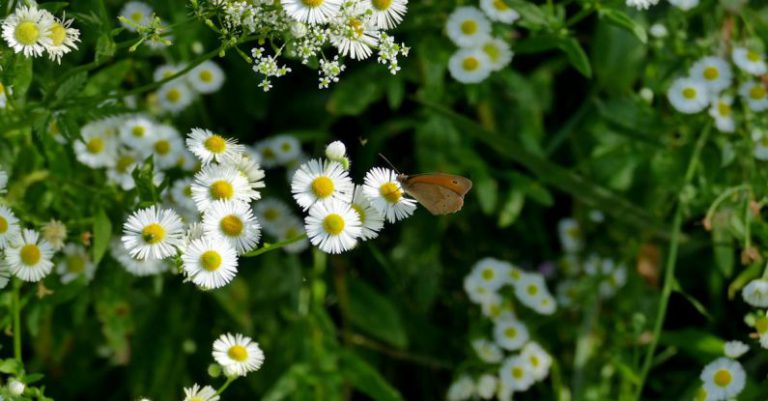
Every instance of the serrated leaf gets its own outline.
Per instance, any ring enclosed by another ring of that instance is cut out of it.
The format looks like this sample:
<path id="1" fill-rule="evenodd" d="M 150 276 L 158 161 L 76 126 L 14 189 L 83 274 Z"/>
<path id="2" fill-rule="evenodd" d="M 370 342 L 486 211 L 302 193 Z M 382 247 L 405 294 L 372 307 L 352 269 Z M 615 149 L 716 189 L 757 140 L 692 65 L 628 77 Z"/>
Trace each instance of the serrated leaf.
<path id="1" fill-rule="evenodd" d="M 647 34 L 646 29 L 635 21 L 625 13 L 619 10 L 606 8 L 600 10 L 600 16 L 613 25 L 624 29 L 633 34 L 643 44 L 647 43 Z"/>
<path id="2" fill-rule="evenodd" d="M 94 217 L 93 230 L 93 245 L 91 250 L 92 254 L 91 255 L 94 264 L 98 264 L 100 262 L 109 246 L 112 232 L 112 225 L 111 221 L 106 213 L 103 209 L 100 209 Z"/>
<path id="3" fill-rule="evenodd" d="M 349 350 L 342 350 L 339 354 L 339 368 L 343 376 L 353 387 L 374 400 L 379 401 L 403 401 L 402 395 L 391 385 L 367 362 Z"/>

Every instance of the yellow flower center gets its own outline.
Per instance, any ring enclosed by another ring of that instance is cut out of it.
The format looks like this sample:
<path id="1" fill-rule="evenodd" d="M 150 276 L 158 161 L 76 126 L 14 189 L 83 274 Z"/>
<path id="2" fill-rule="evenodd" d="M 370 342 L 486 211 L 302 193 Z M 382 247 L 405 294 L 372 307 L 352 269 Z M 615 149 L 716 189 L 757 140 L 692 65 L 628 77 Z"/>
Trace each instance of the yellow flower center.
<path id="1" fill-rule="evenodd" d="M 214 77 L 212 72 L 208 70 L 202 70 L 199 75 L 199 79 L 203 82 L 208 83 L 212 82 Z"/>
<path id="2" fill-rule="evenodd" d="M 210 194 L 212 198 L 219 200 L 226 199 L 230 199 L 234 194 L 234 189 L 231 183 L 227 181 L 223 180 L 219 180 L 214 182 L 210 187 Z"/>
<path id="3" fill-rule="evenodd" d="M 276 156 L 275 152 L 271 149 L 271 148 L 267 147 L 262 150 L 262 157 L 266 160 L 273 160 Z"/>
<path id="4" fill-rule="evenodd" d="M 4 234 L 8 231 L 9 225 L 7 220 L 2 216 L 0 216 L 0 234 Z"/>
<path id="5" fill-rule="evenodd" d="M 270 221 L 276 221 L 279 217 L 279 212 L 275 209 L 271 208 L 264 211 L 264 216 L 265 220 Z"/>
<path id="6" fill-rule="evenodd" d="M 524 377 L 524 372 L 522 368 L 518 367 L 513 367 L 511 372 L 513 377 L 516 379 L 520 379 Z"/>
<path id="7" fill-rule="evenodd" d="M 467 19 L 469 20 L 465 20 L 460 26 L 460 29 L 463 34 L 468 35 L 472 35 L 476 33 L 478 29 L 478 25 L 476 21 L 471 19 Z"/>
<path id="8" fill-rule="evenodd" d="M 695 98 L 697 94 L 697 91 L 693 88 L 687 87 L 682 90 L 682 94 L 684 98 L 689 99 L 689 100 Z"/>
<path id="9" fill-rule="evenodd" d="M 313 192 L 316 197 L 321 199 L 326 198 L 333 193 L 335 188 L 332 180 L 326 176 L 319 176 L 313 180 L 311 184 L 311 188 Z"/>
<path id="10" fill-rule="evenodd" d="M 506 337 L 510 338 L 514 338 L 517 337 L 517 331 L 515 328 L 511 327 L 505 329 L 504 333 Z"/>
<path id="11" fill-rule="evenodd" d="M 63 43 L 66 38 L 66 28 L 60 23 L 56 22 L 51 28 L 49 36 L 50 40 L 51 38 L 53 46 L 59 46 Z"/>
<path id="12" fill-rule="evenodd" d="M 226 149 L 226 140 L 222 137 L 218 135 L 212 135 L 204 141 L 204 147 L 209 151 L 215 153 L 223 153 Z"/>
<path id="13" fill-rule="evenodd" d="M 529 358 L 529 359 L 532 366 L 534 367 L 538 367 L 539 365 L 539 359 L 537 356 L 533 355 Z"/>
<path id="14" fill-rule="evenodd" d="M 207 271 L 211 272 L 216 271 L 220 267 L 222 263 L 222 259 L 220 254 L 215 251 L 210 250 L 203 253 L 200 258 L 200 262 L 203 268 Z"/>
<path id="15" fill-rule="evenodd" d="M 730 116 L 732 112 L 731 106 L 726 103 L 722 102 L 718 102 L 718 113 L 722 116 Z"/>
<path id="16" fill-rule="evenodd" d="M 489 268 L 485 268 L 482 272 L 482 276 L 484 280 L 489 281 L 493 279 L 495 275 L 493 268 L 487 267 Z"/>
<path id="17" fill-rule="evenodd" d="M 464 70 L 469 71 L 473 71 L 479 68 L 480 64 L 479 60 L 475 57 L 470 56 L 470 57 L 465 58 L 462 63 L 462 66 Z"/>
<path id="18" fill-rule="evenodd" d="M 22 263 L 28 266 L 34 266 L 40 261 L 41 257 L 41 252 L 38 246 L 34 244 L 27 244 L 22 247 L 20 251 L 20 255 Z"/>
<path id="19" fill-rule="evenodd" d="M 704 69 L 703 74 L 704 78 L 708 80 L 714 80 L 718 78 L 719 76 L 719 70 L 715 67 L 713 66 L 709 66 Z"/>
<path id="20" fill-rule="evenodd" d="M 131 130 L 132 137 L 133 136 L 137 138 L 143 138 L 146 132 L 146 128 L 145 127 L 140 125 L 135 125 Z"/>
<path id="21" fill-rule="evenodd" d="M 721 387 L 725 387 L 729 385 L 732 381 L 732 376 L 730 372 L 726 369 L 720 369 L 714 374 L 713 379 L 714 383 Z"/>
<path id="22" fill-rule="evenodd" d="M 133 21 L 138 23 L 139 22 L 143 19 L 144 16 L 143 13 L 137 11 L 137 12 L 132 13 L 130 17 Z"/>
<path id="23" fill-rule="evenodd" d="M 80 255 L 71 255 L 66 258 L 66 264 L 68 272 L 78 274 L 84 272 L 86 264 L 85 258 Z"/>
<path id="24" fill-rule="evenodd" d="M 357 213 L 359 217 L 361 223 L 365 223 L 366 215 L 366 214 L 363 207 L 362 207 L 358 204 L 352 204 L 351 206 Z"/>
<path id="25" fill-rule="evenodd" d="M 497 10 L 501 11 L 505 11 L 509 9 L 509 8 L 506 3 L 502 0 L 494 0 L 493 3 L 493 7 Z"/>
<path id="26" fill-rule="evenodd" d="M 336 236 L 342 233 L 344 229 L 345 225 L 345 221 L 340 215 L 336 214 L 329 214 L 324 218 L 323 223 L 323 228 L 326 233 Z"/>
<path id="27" fill-rule="evenodd" d="M 398 203 L 402 196 L 402 192 L 400 189 L 399 185 L 393 182 L 388 182 L 380 186 L 379 192 L 382 197 L 388 202 L 393 204 Z"/>
<path id="28" fill-rule="evenodd" d="M 171 88 L 166 94 L 166 99 L 172 103 L 176 103 L 180 100 L 182 96 L 180 91 L 176 88 Z"/>
<path id="29" fill-rule="evenodd" d="M 302 4 L 303 4 L 308 7 L 313 8 L 315 8 L 321 6 L 324 2 L 324 0 L 301 0 Z"/>
<path id="30" fill-rule="evenodd" d="M 227 353 L 229 357 L 239 362 L 245 361 L 248 357 L 248 353 L 246 348 L 240 345 L 235 345 L 229 348 Z"/>
<path id="31" fill-rule="evenodd" d="M 500 57 L 501 53 L 500 54 L 500 49 L 491 42 L 489 42 L 483 46 L 483 50 L 488 56 L 492 61 L 496 62 Z M 468 61 L 465 58 L 464 62 Z"/>
<path id="32" fill-rule="evenodd" d="M 350 28 L 351 28 L 355 38 L 359 38 L 363 36 L 364 32 L 364 30 L 363 23 L 358 19 L 354 18 L 350 20 L 348 24 Z"/>
<path id="33" fill-rule="evenodd" d="M 128 156 L 124 155 L 119 158 L 116 164 L 116 169 L 119 173 L 124 174 L 128 172 L 128 168 L 136 161 L 130 156 Z"/>
<path id="34" fill-rule="evenodd" d="M 757 85 L 753 85 L 749 92 L 749 96 L 753 99 L 758 100 L 765 98 L 766 94 L 766 90 L 762 84 L 755 84 Z"/>
<path id="35" fill-rule="evenodd" d="M 755 326 L 758 333 L 762 335 L 763 334 L 767 332 L 768 332 L 768 317 L 761 317 L 756 321 Z"/>
<path id="36" fill-rule="evenodd" d="M 515 281 L 519 280 L 521 277 L 521 272 L 517 269 L 515 268 L 510 271 L 509 275 L 512 280 Z"/>
<path id="37" fill-rule="evenodd" d="M 192 189 L 191 185 L 187 185 L 184 189 L 183 187 L 182 193 L 185 197 L 190 198 L 192 197 Z"/>
<path id="38" fill-rule="evenodd" d="M 751 50 L 749 51 L 748 51 L 746 56 L 749 61 L 756 62 L 761 60 L 761 54 L 760 54 L 757 52 Z"/>
<path id="39" fill-rule="evenodd" d="M 151 244 L 156 244 L 160 242 L 164 239 L 166 235 L 166 231 L 160 224 L 156 223 L 152 223 L 144 227 L 142 231 L 142 238 L 146 243 Z"/>
<path id="40" fill-rule="evenodd" d="M 155 152 L 160 155 L 165 155 L 169 153 L 171 149 L 171 145 L 169 141 L 165 140 L 158 140 L 154 145 Z"/>
<path id="41" fill-rule="evenodd" d="M 391 6 L 392 2 L 392 0 L 372 0 L 372 4 L 374 8 L 381 11 L 386 10 Z"/>
<path id="42" fill-rule="evenodd" d="M 534 284 L 530 284 L 526 289 L 528 294 L 532 296 L 535 296 L 538 292 L 538 286 Z"/>
<path id="43" fill-rule="evenodd" d="M 234 215 L 228 215 L 221 219 L 220 223 L 220 227 L 223 232 L 228 236 L 232 237 L 236 237 L 241 235 L 244 229 L 244 225 L 242 221 L 238 216 Z"/>
<path id="44" fill-rule="evenodd" d="M 39 37 L 40 33 L 39 29 L 36 23 L 32 21 L 25 21 L 18 24 L 15 30 L 14 34 L 15 38 L 20 44 L 25 45 L 32 45 L 36 43 Z"/>
<path id="45" fill-rule="evenodd" d="M 86 148 L 89 153 L 94 154 L 98 154 L 102 152 L 104 150 L 105 144 L 103 139 L 99 137 L 95 137 L 90 139 L 86 145 Z"/>

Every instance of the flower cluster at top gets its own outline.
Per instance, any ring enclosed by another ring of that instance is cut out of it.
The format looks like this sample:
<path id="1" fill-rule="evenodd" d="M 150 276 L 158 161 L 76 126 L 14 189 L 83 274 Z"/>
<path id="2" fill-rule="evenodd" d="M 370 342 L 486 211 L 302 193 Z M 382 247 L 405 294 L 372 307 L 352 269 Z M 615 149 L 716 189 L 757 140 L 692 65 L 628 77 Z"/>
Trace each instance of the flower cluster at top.
<path id="1" fill-rule="evenodd" d="M 481 305 L 483 315 L 488 318 L 493 325 L 493 340 L 481 336 L 472 340 L 471 345 L 481 363 L 478 371 L 472 373 L 477 376 L 474 380 L 468 371 L 463 374 L 448 388 L 447 399 L 451 401 L 459 401 L 471 399 L 477 396 L 483 399 L 489 399 L 496 396 L 503 401 L 511 400 L 513 393 L 526 391 L 536 382 L 544 380 L 549 374 L 552 358 L 536 341 L 532 340 L 530 331 L 515 311 L 514 298 L 522 305 L 541 315 L 552 315 L 557 309 L 556 299 L 551 295 L 541 274 L 525 271 L 507 262 L 491 258 L 485 258 L 478 261 L 464 280 L 464 287 L 471 301 Z M 505 356 L 505 351 L 513 353 Z"/>
<path id="2" fill-rule="evenodd" d="M 71 27 L 73 19 L 58 18 L 46 10 L 31 6 L 18 6 L 14 11 L 2 21 L 2 35 L 7 45 L 13 49 L 15 53 L 20 53 L 27 57 L 38 57 L 46 53 L 52 61 L 60 62 L 62 56 L 76 49 L 80 34 L 79 30 Z"/>
<path id="3" fill-rule="evenodd" d="M 446 23 L 446 32 L 449 37 L 459 48 L 450 58 L 448 66 L 449 71 L 453 78 L 462 83 L 478 83 L 489 77 L 491 73 L 503 69 L 511 62 L 513 54 L 508 44 L 499 37 L 493 37 L 491 20 L 502 25 L 511 25 L 519 18 L 519 14 L 511 8 L 502 0 L 480 0 L 481 10 L 473 6 L 464 6 L 456 8 L 449 17 Z"/>

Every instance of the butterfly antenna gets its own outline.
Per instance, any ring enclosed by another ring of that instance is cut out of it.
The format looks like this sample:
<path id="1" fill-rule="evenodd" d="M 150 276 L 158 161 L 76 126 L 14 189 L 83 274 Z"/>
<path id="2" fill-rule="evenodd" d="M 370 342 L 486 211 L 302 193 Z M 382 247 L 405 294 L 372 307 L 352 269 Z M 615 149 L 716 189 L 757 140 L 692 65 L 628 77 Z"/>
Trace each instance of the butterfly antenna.
<path id="1" fill-rule="evenodd" d="M 381 153 L 377 154 L 397 173 L 400 174 L 400 173 L 396 167 L 394 166 L 392 162 Z"/>

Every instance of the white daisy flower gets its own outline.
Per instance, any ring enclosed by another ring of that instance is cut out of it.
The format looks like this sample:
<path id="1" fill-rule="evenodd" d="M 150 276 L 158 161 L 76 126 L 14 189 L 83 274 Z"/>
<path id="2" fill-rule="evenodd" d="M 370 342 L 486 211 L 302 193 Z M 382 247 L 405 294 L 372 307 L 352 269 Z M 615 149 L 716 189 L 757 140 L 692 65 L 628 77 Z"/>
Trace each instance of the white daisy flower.
<path id="1" fill-rule="evenodd" d="M 203 224 L 206 234 L 214 238 L 228 243 L 235 248 L 238 254 L 242 254 L 255 249 L 258 244 L 261 233 L 261 228 L 256 218 L 254 217 L 249 204 L 241 202 L 230 202 L 216 201 L 208 208 L 203 217 Z"/>
<path id="2" fill-rule="evenodd" d="M 47 11 L 36 7 L 20 6 L 11 14 L 2 21 L 2 35 L 8 46 L 12 48 L 15 53 L 21 53 L 28 57 L 38 57 L 49 47 L 53 44 L 51 37 L 51 32 L 54 22 L 54 17 Z"/>
<path id="3" fill-rule="evenodd" d="M 518 12 L 508 6 L 504 0 L 480 0 L 480 7 L 491 20 L 507 24 L 512 24 L 519 19 L 520 16 Z"/>
<path id="4" fill-rule="evenodd" d="M 181 246 L 183 242 L 183 229 L 181 219 L 173 209 L 160 209 L 154 206 L 139 210 L 130 215 L 124 224 L 122 240 L 130 255 L 137 259 L 163 259 L 176 254 L 176 247 Z"/>
<path id="5" fill-rule="evenodd" d="M 218 91 L 224 85 L 225 77 L 223 70 L 215 62 L 208 60 L 195 67 L 186 75 L 187 81 L 192 88 L 199 93 L 206 94 L 210 94 Z"/>
<path id="6" fill-rule="evenodd" d="M 489 374 L 483 374 L 478 378 L 476 386 L 476 391 L 478 396 L 482 399 L 490 399 L 496 394 L 498 385 L 498 380 L 496 376 Z"/>
<path id="7" fill-rule="evenodd" d="M 126 3 L 120 12 L 120 15 L 131 22 L 129 23 L 121 21 L 123 27 L 132 32 L 136 32 L 138 26 L 146 26 L 150 24 L 152 20 L 153 12 L 152 8 L 146 3 L 138 1 L 131 1 Z"/>
<path id="8" fill-rule="evenodd" d="M 51 246 L 55 251 L 59 251 L 64 247 L 64 243 L 67 237 L 67 226 L 58 220 L 52 219 L 42 227 L 41 232 L 42 236 Z"/>
<path id="9" fill-rule="evenodd" d="M 340 163 L 336 162 L 313 159 L 301 165 L 294 175 L 291 184 L 291 190 L 298 205 L 305 210 L 316 204 L 327 203 L 337 200 L 348 202 L 352 199 L 354 186 L 348 174 Z"/>
<path id="10" fill-rule="evenodd" d="M 193 283 L 204 289 L 213 289 L 222 287 L 231 282 L 237 273 L 237 266 L 238 262 L 235 248 L 231 246 L 228 241 L 219 241 L 218 238 L 204 236 L 203 238 L 193 240 L 189 243 L 181 257 L 184 271 Z"/>
<path id="11" fill-rule="evenodd" d="M 71 25 L 74 20 L 69 18 L 69 20 L 54 18 L 50 31 L 49 36 L 51 43 L 46 47 L 50 60 L 60 63 L 62 56 L 72 51 L 77 49 L 77 44 L 80 40 L 80 34 L 79 30 L 71 27 Z"/>
<path id="12" fill-rule="evenodd" d="M 265 198 L 255 203 L 254 210 L 256 217 L 262 225 L 264 231 L 270 235 L 277 236 L 281 229 L 282 222 L 292 217 L 292 213 L 289 207 L 283 202 L 275 198 Z"/>
<path id="13" fill-rule="evenodd" d="M 462 83 L 469 84 L 479 83 L 488 78 L 493 70 L 493 64 L 487 53 L 481 48 L 460 48 L 449 58 L 448 69 L 452 77 L 456 80 Z"/>
<path id="14" fill-rule="evenodd" d="M 723 400 L 734 398 L 744 389 L 746 378 L 745 372 L 741 364 L 734 360 L 724 357 L 720 357 L 704 367 L 700 377 L 708 394 L 714 399 Z"/>
<path id="15" fill-rule="evenodd" d="M 515 294 L 521 303 L 539 313 L 547 315 L 554 313 L 556 306 L 555 298 L 550 294 L 542 275 L 533 273 L 522 273 L 521 277 L 518 281 L 514 283 L 515 287 Z"/>
<path id="16" fill-rule="evenodd" d="M 668 36 L 668 31 L 665 25 L 664 25 L 660 23 L 654 23 L 649 29 L 649 34 L 653 37 L 659 39 L 664 38 Z"/>
<path id="17" fill-rule="evenodd" d="M 281 164 L 281 162 L 278 158 L 279 151 L 276 146 L 275 142 L 270 138 L 261 141 L 255 144 L 252 149 L 252 153 L 258 156 L 258 162 L 266 168 L 272 168 Z"/>
<path id="18" fill-rule="evenodd" d="M 494 322 L 505 319 L 510 318 L 514 319 L 515 317 L 511 303 L 503 298 L 497 293 L 492 292 L 480 303 L 482 314 Z"/>
<path id="19" fill-rule="evenodd" d="M 471 301 L 477 304 L 483 304 L 491 300 L 498 297 L 497 293 L 493 290 L 489 289 L 487 285 L 479 275 L 468 274 L 464 279 L 463 285 L 466 293 Z"/>
<path id="20" fill-rule="evenodd" d="M 471 6 L 464 6 L 462 7 L 457 7 L 450 15 L 446 23 L 446 31 L 448 36 L 457 46 L 466 48 L 479 46 L 489 38 L 491 30 L 491 25 L 485 15 L 478 8 Z"/>
<path id="21" fill-rule="evenodd" d="M 319 24 L 328 22 L 339 14 L 340 8 L 342 4 L 342 0 L 281 0 L 281 3 L 287 15 L 295 20 L 311 24 Z"/>
<path id="22" fill-rule="evenodd" d="M 167 266 L 162 260 L 156 259 L 148 259 L 140 260 L 136 259 L 130 255 L 123 242 L 120 239 L 116 238 L 110 243 L 110 251 L 113 258 L 120 263 L 127 272 L 133 275 L 141 277 L 153 275 L 156 275 L 165 271 L 169 268 Z"/>
<path id="23" fill-rule="evenodd" d="M 187 148 L 200 159 L 204 166 L 214 161 L 221 163 L 231 158 L 244 151 L 244 147 L 229 138 L 225 138 L 206 129 L 197 128 L 193 128 L 186 139 Z"/>
<path id="24" fill-rule="evenodd" d="M 228 333 L 219 337 L 213 344 L 213 357 L 219 365 L 223 367 L 226 374 L 233 376 L 245 376 L 247 373 L 259 370 L 263 363 L 265 358 L 264 354 L 257 343 L 250 338 L 241 334 L 232 335 Z"/>
<path id="25" fill-rule="evenodd" d="M 475 263 L 470 274 L 477 277 L 482 284 L 492 291 L 497 291 L 506 284 L 510 283 L 509 276 L 511 266 L 509 263 L 493 258 L 488 257 L 482 259 Z"/>
<path id="26" fill-rule="evenodd" d="M 358 214 L 362 226 L 362 230 L 360 238 L 364 241 L 376 238 L 384 225 L 384 216 L 375 208 L 372 205 L 368 198 L 364 195 L 362 186 L 356 184 L 351 204 L 351 206 Z"/>
<path id="27" fill-rule="evenodd" d="M 184 388 L 185 397 L 183 401 L 218 401 L 220 398 L 215 389 L 207 385 L 201 388 L 198 384 L 194 384 L 191 388 Z"/>
<path id="28" fill-rule="evenodd" d="M 86 124 L 81 129 L 81 138 L 74 142 L 74 151 L 78 161 L 92 168 L 110 167 L 115 165 L 119 144 L 116 138 L 117 131 L 113 125 L 111 120 L 100 120 Z"/>
<path id="29" fill-rule="evenodd" d="M 301 220 L 295 217 L 291 216 L 283 221 L 277 234 L 276 234 L 278 242 L 296 238 L 306 233 L 306 232 Z M 309 247 L 309 241 L 306 237 L 290 244 L 283 246 L 283 250 L 289 253 L 301 253 Z"/>
<path id="30" fill-rule="evenodd" d="M 71 243 L 65 246 L 63 251 L 64 257 L 57 263 L 57 272 L 60 276 L 60 279 L 63 284 L 69 283 L 83 276 L 86 282 L 90 282 L 95 275 L 96 265 L 91 261 L 87 251 L 83 246 L 77 244 Z"/>
<path id="31" fill-rule="evenodd" d="M 712 104 L 709 110 L 710 117 L 713 117 L 717 129 L 722 132 L 731 133 L 735 131 L 735 122 L 733 117 L 732 108 L 733 99 L 731 96 L 723 95 L 713 100 Z"/>
<path id="32" fill-rule="evenodd" d="M 187 108 L 194 101 L 194 94 L 184 82 L 179 80 L 175 80 L 161 86 L 157 93 L 158 100 L 161 110 L 168 112 L 172 114 L 176 114 Z"/>
<path id="33" fill-rule="evenodd" d="M 184 144 L 180 134 L 173 126 L 162 124 L 155 126 L 154 135 L 150 140 L 150 148 L 155 166 L 160 169 L 169 169 L 177 166 L 179 156 L 184 148 Z"/>
<path id="34" fill-rule="evenodd" d="M 524 344 L 528 342 L 529 338 L 529 333 L 527 327 L 520 321 L 514 318 L 505 318 L 496 320 L 494 331 L 494 337 L 497 344 L 502 348 L 512 351 L 522 348 Z"/>
<path id="35" fill-rule="evenodd" d="M 486 339 L 478 338 L 471 342 L 472 347 L 481 361 L 492 364 L 499 363 L 503 358 L 503 352 L 499 346 L 495 343 Z"/>
<path id="36" fill-rule="evenodd" d="M 732 359 L 736 359 L 746 354 L 749 350 L 749 346 L 744 343 L 740 341 L 735 340 L 733 341 L 729 341 L 724 344 L 724 352 L 725 356 Z"/>
<path id="37" fill-rule="evenodd" d="M 730 87 L 732 79 L 732 71 L 730 66 L 727 61 L 720 57 L 714 56 L 708 56 L 699 60 L 692 65 L 689 71 L 690 78 L 700 80 L 709 89 L 711 93 L 718 93 L 726 88 Z"/>
<path id="38" fill-rule="evenodd" d="M 583 234 L 579 224 L 574 218 L 563 218 L 558 223 L 558 232 L 560 241 L 564 251 L 568 253 L 574 253 L 580 251 L 583 247 Z"/>
<path id="39" fill-rule="evenodd" d="M 482 50 L 488 57 L 491 63 L 490 67 L 492 71 L 499 71 L 508 65 L 511 61 L 514 53 L 510 49 L 509 45 L 503 40 L 496 38 L 491 38 L 482 44 Z"/>
<path id="40" fill-rule="evenodd" d="M 759 308 L 768 308 L 768 280 L 760 278 L 751 281 L 743 288 L 741 294 L 745 302 L 754 307 Z"/>
<path id="41" fill-rule="evenodd" d="M 339 141 L 334 141 L 326 146 L 325 154 L 327 159 L 334 161 L 340 161 L 346 157 L 346 147 L 343 142 Z"/>
<path id="42" fill-rule="evenodd" d="M 523 348 L 521 352 L 520 357 L 528 363 L 530 371 L 535 381 L 539 381 L 543 380 L 548 376 L 550 368 L 552 364 L 552 358 L 537 342 L 528 342 Z"/>
<path id="43" fill-rule="evenodd" d="M 148 117 L 144 115 L 138 115 L 128 118 L 120 125 L 119 132 L 120 140 L 126 145 L 146 155 L 149 155 L 149 148 L 156 133 L 155 123 Z"/>
<path id="44" fill-rule="evenodd" d="M 8 379 L 6 386 L 11 396 L 17 397 L 21 396 L 26 388 L 26 384 L 14 377 Z"/>
<path id="45" fill-rule="evenodd" d="M 246 153 L 241 153 L 226 161 L 227 163 L 238 170 L 238 172 L 246 178 L 250 187 L 254 191 L 255 195 L 254 201 L 261 198 L 261 194 L 258 190 L 265 187 L 264 179 L 265 177 L 265 173 L 263 169 L 261 169 L 258 163 Z"/>
<path id="46" fill-rule="evenodd" d="M 768 92 L 765 87 L 765 84 L 761 81 L 748 81 L 741 84 L 739 88 L 739 93 L 746 102 L 751 110 L 758 112 L 768 109 Z"/>
<path id="47" fill-rule="evenodd" d="M 709 102 L 709 97 L 704 83 L 700 80 L 688 78 L 680 78 L 675 80 L 667 92 L 667 97 L 674 108 L 679 112 L 687 114 L 697 113 L 705 109 Z"/>
<path id="48" fill-rule="evenodd" d="M 365 0 L 371 10 L 373 11 L 372 18 L 377 28 L 386 30 L 394 28 L 401 23 L 405 14 L 407 11 L 408 0 Z"/>
<path id="49" fill-rule="evenodd" d="M 135 188 L 135 181 L 132 174 L 140 159 L 140 157 L 136 151 L 128 150 L 121 150 L 115 162 L 115 164 L 107 169 L 107 176 L 110 181 L 120 186 L 123 190 L 127 191 Z"/>
<path id="50" fill-rule="evenodd" d="M 233 166 L 212 164 L 206 166 L 199 172 L 195 176 L 195 181 L 192 186 L 192 196 L 200 212 L 205 212 L 213 202 L 218 200 L 235 202 L 250 203 L 253 199 L 257 198 L 257 193 L 251 189 L 247 179 Z"/>
<path id="51" fill-rule="evenodd" d="M 9 241 L 18 236 L 21 232 L 19 221 L 11 209 L 4 205 L 0 205 L 0 250 L 5 249 L 8 245 Z"/>
<path id="52" fill-rule="evenodd" d="M 24 229 L 19 236 L 12 238 L 5 250 L 5 260 L 11 273 L 23 281 L 36 282 L 41 280 L 50 273 L 53 267 L 52 259 L 54 251 L 50 244 L 44 239 L 34 230 Z"/>
<path id="53" fill-rule="evenodd" d="M 732 59 L 734 63 L 738 67 L 749 74 L 756 75 L 765 75 L 768 71 L 768 66 L 766 63 L 764 53 L 741 47 L 735 47 L 732 52 Z"/>
<path id="54" fill-rule="evenodd" d="M 0 168 L 0 194 L 6 193 L 6 189 L 8 181 L 8 174 Z M 0 87 L 0 91 L 1 90 L 3 89 Z M 0 86 L 1 86 L 3 85 L 1 83 Z"/>
<path id="55" fill-rule="evenodd" d="M 4 289 L 8 284 L 11 278 L 11 273 L 9 268 L 4 258 L 0 256 L 0 289 Z"/>
<path id="56" fill-rule="evenodd" d="M 687 11 L 697 6 L 698 5 L 700 0 L 668 0 L 670 4 L 671 4 L 680 9 L 684 11 Z"/>
<path id="57" fill-rule="evenodd" d="M 156 82 L 162 81 L 176 75 L 186 67 L 184 65 L 164 64 L 165 65 L 158 66 L 153 73 L 153 80 Z M 174 81 L 178 78 L 168 82 Z"/>
<path id="58" fill-rule="evenodd" d="M 277 135 L 271 138 L 271 142 L 272 148 L 275 152 L 275 158 L 279 164 L 285 164 L 298 159 L 301 154 L 301 145 L 298 139 L 291 135 L 284 134 L 280 135 Z"/>
<path id="59" fill-rule="evenodd" d="M 384 215 L 387 221 L 391 223 L 404 219 L 412 215 L 416 208 L 416 201 L 404 196 L 404 191 L 400 183 L 397 178 L 397 173 L 390 169 L 375 167 L 366 173 L 364 181 L 364 193 L 368 198 L 374 208 Z"/>
<path id="60" fill-rule="evenodd" d="M 311 243 L 326 253 L 337 254 L 351 249 L 355 247 L 362 231 L 359 217 L 351 205 L 340 200 L 332 200 L 328 202 L 316 203 L 309 209 L 309 213 L 305 220 L 305 228 Z"/>
<path id="61" fill-rule="evenodd" d="M 339 33 L 331 36 L 331 42 L 337 49 L 339 54 L 344 57 L 348 56 L 353 60 L 363 60 L 369 58 L 372 53 L 372 49 L 378 45 L 379 32 L 372 23 L 362 21 L 355 17 L 350 17 L 346 24 L 342 26 Z"/>
<path id="62" fill-rule="evenodd" d="M 531 387 L 535 380 L 531 371 L 529 362 L 525 360 L 520 356 L 514 356 L 506 359 L 500 369 L 499 375 L 503 384 L 502 385 L 514 391 L 522 392 L 527 390 Z"/>
<path id="63" fill-rule="evenodd" d="M 763 130 L 759 129 L 754 129 L 751 134 L 754 144 L 754 157 L 759 160 L 768 160 L 768 136 Z"/>
<path id="64" fill-rule="evenodd" d="M 634 7 L 639 10 L 646 10 L 652 6 L 658 4 L 659 0 L 626 0 L 626 5 L 629 7 Z"/>
<path id="65" fill-rule="evenodd" d="M 187 172 L 191 172 L 198 171 L 202 166 L 202 164 L 196 156 L 184 146 L 178 153 L 176 166 Z"/>
<path id="66" fill-rule="evenodd" d="M 448 401 L 462 401 L 470 399 L 474 395 L 475 391 L 475 384 L 471 378 L 466 375 L 462 375 L 449 386 L 446 397 Z"/>

